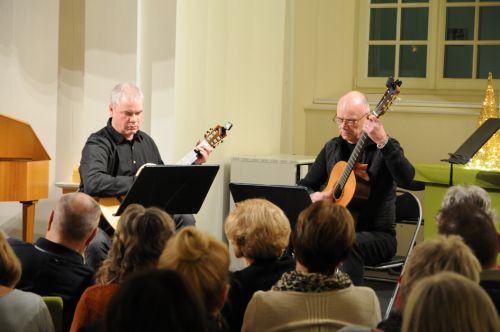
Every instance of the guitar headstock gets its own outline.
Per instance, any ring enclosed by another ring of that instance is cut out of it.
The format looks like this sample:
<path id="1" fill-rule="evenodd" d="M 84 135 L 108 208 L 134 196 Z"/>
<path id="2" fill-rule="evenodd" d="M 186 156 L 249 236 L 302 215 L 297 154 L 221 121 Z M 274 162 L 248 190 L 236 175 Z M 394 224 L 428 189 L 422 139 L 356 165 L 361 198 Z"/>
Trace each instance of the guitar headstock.
<path id="1" fill-rule="evenodd" d="M 379 102 L 376 107 L 372 114 L 378 117 L 382 116 L 385 112 L 389 110 L 389 108 L 393 103 L 397 96 L 400 92 L 400 87 L 403 83 L 399 79 L 395 79 L 391 76 L 387 79 L 386 85 L 387 89 Z"/>
<path id="2" fill-rule="evenodd" d="M 228 122 L 223 126 L 218 125 L 214 128 L 210 128 L 206 133 L 204 136 L 208 144 L 214 148 L 220 143 L 222 143 L 224 138 L 227 136 L 227 131 L 228 131 L 233 127 L 232 123 Z"/>

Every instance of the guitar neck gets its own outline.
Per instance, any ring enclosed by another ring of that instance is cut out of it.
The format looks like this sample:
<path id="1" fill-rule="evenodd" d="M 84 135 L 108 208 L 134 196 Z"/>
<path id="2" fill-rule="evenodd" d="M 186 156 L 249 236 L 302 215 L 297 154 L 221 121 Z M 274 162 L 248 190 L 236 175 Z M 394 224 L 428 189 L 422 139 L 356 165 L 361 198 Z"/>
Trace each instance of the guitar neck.
<path id="1" fill-rule="evenodd" d="M 194 150 L 193 150 L 189 152 L 176 163 L 176 165 L 190 165 L 194 163 L 198 157 L 198 153 Z"/>
<path id="2" fill-rule="evenodd" d="M 343 173 L 338 182 L 338 184 L 342 189 L 345 184 L 354 167 L 355 163 L 357 162 L 362 151 L 364 147 L 366 140 L 368 136 L 365 132 L 363 132 L 354 149 L 348 161 Z"/>

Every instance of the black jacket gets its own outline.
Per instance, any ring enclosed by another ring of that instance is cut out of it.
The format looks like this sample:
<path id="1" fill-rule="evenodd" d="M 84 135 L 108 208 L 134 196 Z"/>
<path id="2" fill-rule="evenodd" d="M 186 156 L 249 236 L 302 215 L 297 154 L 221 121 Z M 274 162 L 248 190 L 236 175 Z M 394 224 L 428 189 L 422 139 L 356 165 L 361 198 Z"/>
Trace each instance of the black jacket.
<path id="1" fill-rule="evenodd" d="M 394 234 L 396 186 L 405 187 L 411 185 L 415 172 L 414 168 L 405 156 L 400 143 L 391 137 L 383 149 L 378 149 L 373 141 L 368 138 L 360 158 L 359 163 L 368 164 L 368 174 L 370 178 L 370 194 L 365 206 L 357 212 L 359 213 L 355 231 L 380 231 Z M 327 182 L 333 167 L 339 161 L 347 161 L 351 154 L 348 143 L 340 137 L 336 137 L 327 142 L 318 155 L 310 170 L 304 179 L 300 180 L 298 184 L 306 187 L 313 191 L 319 191 Z"/>

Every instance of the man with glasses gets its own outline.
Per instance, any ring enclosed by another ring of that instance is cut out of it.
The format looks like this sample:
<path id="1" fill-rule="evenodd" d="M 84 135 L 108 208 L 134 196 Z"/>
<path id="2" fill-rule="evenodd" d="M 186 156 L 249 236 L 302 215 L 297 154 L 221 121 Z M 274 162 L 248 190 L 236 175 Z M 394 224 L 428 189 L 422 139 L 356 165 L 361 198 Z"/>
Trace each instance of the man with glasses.
<path id="1" fill-rule="evenodd" d="M 337 107 L 337 113 L 333 120 L 338 126 L 340 135 L 328 141 L 318 155 L 308 174 L 298 184 L 307 187 L 311 193 L 312 202 L 325 199 L 334 200 L 332 191 L 322 191 L 330 176 L 332 170 L 339 161 L 347 161 L 353 152 L 356 145 L 364 133 L 368 136 L 358 160 L 359 163 L 367 165 L 366 171 L 370 187 L 370 192 L 366 201 L 356 207 L 351 204 L 347 206 L 356 218 L 356 242 L 350 255 L 343 265 L 342 269 L 349 274 L 355 285 L 363 284 L 363 265 L 373 265 L 389 260 L 395 255 L 397 244 L 395 236 L 395 212 L 396 186 L 405 187 L 410 185 L 413 179 L 415 171 L 413 167 L 406 157 L 398 141 L 388 135 L 376 116 L 371 114 L 366 96 L 358 91 L 351 91 L 340 98 Z"/>

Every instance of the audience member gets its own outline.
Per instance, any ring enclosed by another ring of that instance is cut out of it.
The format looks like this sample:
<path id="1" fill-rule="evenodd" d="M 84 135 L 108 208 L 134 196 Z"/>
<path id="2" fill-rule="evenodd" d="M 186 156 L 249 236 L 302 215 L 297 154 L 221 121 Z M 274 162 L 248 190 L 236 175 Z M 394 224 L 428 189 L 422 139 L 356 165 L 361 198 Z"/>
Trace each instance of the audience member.
<path id="1" fill-rule="evenodd" d="M 388 319 L 381 322 L 377 327 L 386 332 L 401 331 L 402 321 L 402 313 L 411 291 L 416 283 L 423 278 L 444 271 L 448 271 L 457 273 L 479 284 L 479 278 L 481 267 L 479 262 L 470 249 L 464 242 L 460 236 L 454 235 L 450 236 L 439 236 L 433 239 L 424 241 L 416 246 L 411 255 L 407 263 L 401 282 L 400 295 L 394 311 L 390 315 Z"/>
<path id="2" fill-rule="evenodd" d="M 22 263 L 22 276 L 16 287 L 21 290 L 33 292 L 42 296 L 60 296 L 64 303 L 63 308 L 64 313 L 63 326 L 65 331 L 69 330 L 76 305 L 82 293 L 91 283 L 94 270 L 85 264 L 83 254 L 86 247 L 95 235 L 101 211 L 99 207 L 93 198 L 83 193 L 70 193 L 61 196 L 51 213 L 49 218 L 46 236 L 38 239 L 34 245 L 12 238 L 7 239 Z"/>
<path id="3" fill-rule="evenodd" d="M 111 297 L 117 290 L 120 284 L 133 273 L 149 269 L 156 268 L 160 256 L 167 241 L 175 233 L 175 226 L 170 216 L 162 210 L 152 207 L 146 209 L 140 205 L 130 204 L 121 216 L 115 233 L 112 242 L 108 257 L 97 272 L 95 278 L 96 285 L 89 287 L 83 293 L 76 309 L 71 330 L 75 332 L 80 328 L 93 322 L 103 319 Z"/>
<path id="4" fill-rule="evenodd" d="M 17 332 L 31 331 L 36 332 L 49 332 L 54 331 L 54 326 L 50 314 L 44 301 L 39 295 L 29 292 L 25 292 L 14 288 L 21 276 L 21 265 L 19 260 L 8 243 L 3 232 L 0 230 L 0 325 L 2 331 Z"/>
<path id="5" fill-rule="evenodd" d="M 499 237 L 490 214 L 482 208 L 464 201 L 460 201 L 446 206 L 441 209 L 437 217 L 438 230 L 440 234 L 448 235 L 453 234 L 460 235 L 472 250 L 482 265 L 481 280 L 480 285 L 485 289 L 492 299 L 497 309 L 500 309 L 500 270 L 497 269 L 497 257 L 499 250 Z"/>
<path id="6" fill-rule="evenodd" d="M 300 214 L 292 237 L 296 261 L 296 270 L 284 273 L 278 282 L 267 292 L 259 291 L 255 293 L 248 305 L 244 318 L 242 331 L 286 330 L 291 328 L 302 329 L 313 326 L 338 327 L 353 324 L 374 327 L 381 319 L 379 300 L 371 288 L 353 286 L 349 276 L 339 270 L 340 263 L 349 255 L 355 240 L 355 230 L 353 218 L 347 209 L 330 201 L 324 200 L 313 203 Z"/>
<path id="7" fill-rule="evenodd" d="M 478 186 L 474 185 L 456 185 L 449 188 L 448 189 L 444 196 L 441 204 L 441 208 L 445 208 L 451 205 L 459 203 L 469 203 L 477 206 L 482 209 L 490 216 L 492 221 L 496 223 L 496 212 L 492 206 L 491 199 L 487 192 L 482 188 Z M 439 213 L 438 216 L 439 219 Z"/>
<path id="8" fill-rule="evenodd" d="M 109 308 L 105 320 L 105 331 L 136 332 L 146 331 L 151 332 L 159 331 L 180 332 L 186 331 L 195 332 L 206 331 L 205 311 L 201 301 L 188 284 L 175 270 L 151 270 L 133 276 L 126 280 L 110 301 Z"/>
<path id="9" fill-rule="evenodd" d="M 450 272 L 444 272 L 424 278 L 416 284 L 410 295 L 404 310 L 403 332 L 439 332 L 443 331 L 466 332 L 474 331 L 491 332 L 500 331 L 500 323 L 498 315 L 491 300 L 481 287 L 466 277 Z"/>
<path id="10" fill-rule="evenodd" d="M 289 238 L 291 230 L 289 221 L 281 209 L 269 201 L 262 199 L 250 199 L 237 204 L 236 208 L 227 216 L 225 223 L 225 232 L 237 258 L 243 257 L 247 267 L 241 270 L 232 273 L 230 279 L 230 287 L 228 298 L 222 311 L 231 331 L 240 331 L 246 307 L 252 296 L 257 290 L 269 290 L 273 284 L 277 282 L 283 273 L 294 269 L 295 262 L 292 258 L 284 254 L 289 242 Z"/>
<path id="11" fill-rule="evenodd" d="M 196 228 L 192 226 L 187 226 L 174 236 L 167 244 L 159 260 L 159 267 L 176 270 L 191 286 L 200 297 L 208 315 L 208 331 L 227 331 L 227 325 L 220 313 L 226 299 L 229 288 L 228 278 L 229 266 L 229 259 L 227 247 L 224 243 Z"/>

